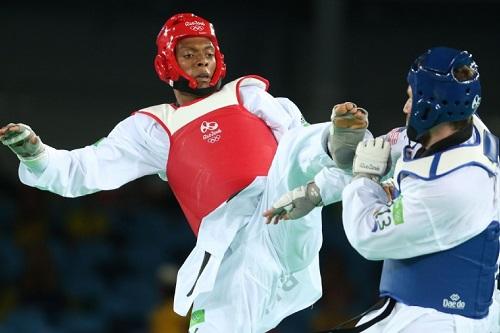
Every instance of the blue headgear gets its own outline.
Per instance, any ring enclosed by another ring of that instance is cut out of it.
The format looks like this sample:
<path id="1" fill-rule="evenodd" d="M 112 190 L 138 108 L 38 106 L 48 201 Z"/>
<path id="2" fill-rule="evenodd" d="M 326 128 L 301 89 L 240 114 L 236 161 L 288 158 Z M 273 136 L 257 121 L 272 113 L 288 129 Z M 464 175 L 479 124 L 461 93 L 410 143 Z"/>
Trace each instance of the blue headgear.
<path id="1" fill-rule="evenodd" d="M 481 90 L 477 66 L 469 52 L 443 47 L 436 47 L 429 50 L 417 58 L 409 71 L 407 79 L 412 91 L 413 98 L 412 109 L 407 128 L 408 136 L 412 141 L 418 141 L 431 128 L 441 123 L 466 119 L 475 113 L 481 101 Z M 466 65 L 475 71 L 473 78 L 467 81 L 460 82 L 454 75 L 454 70 Z"/>

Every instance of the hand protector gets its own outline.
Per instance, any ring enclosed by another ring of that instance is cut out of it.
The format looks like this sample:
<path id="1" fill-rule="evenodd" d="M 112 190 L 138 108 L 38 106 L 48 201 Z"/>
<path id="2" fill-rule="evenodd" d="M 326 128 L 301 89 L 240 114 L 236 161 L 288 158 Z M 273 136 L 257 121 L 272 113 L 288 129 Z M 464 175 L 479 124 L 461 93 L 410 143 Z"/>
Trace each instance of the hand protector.
<path id="1" fill-rule="evenodd" d="M 375 139 L 370 139 L 360 142 L 357 147 L 353 163 L 353 172 L 354 178 L 365 177 L 369 178 L 379 183 L 381 177 L 385 175 L 390 169 L 390 158 L 391 148 L 390 143 L 382 138 L 377 138 Z"/>
<path id="2" fill-rule="evenodd" d="M 351 169 L 357 144 L 364 139 L 366 130 L 368 126 L 368 113 L 365 109 L 357 107 L 353 102 L 347 102 L 346 103 L 335 105 L 332 111 L 331 119 L 332 125 L 329 136 L 328 147 L 332 158 L 338 167 L 345 170 Z"/>
<path id="3" fill-rule="evenodd" d="M 366 129 L 368 126 L 368 112 L 364 109 L 351 102 L 346 102 L 344 103 L 335 105 L 332 110 L 331 118 L 334 128 L 357 129 Z"/>
<path id="4" fill-rule="evenodd" d="M 319 188 L 314 182 L 311 182 L 306 185 L 303 185 L 296 188 L 280 197 L 273 205 L 271 209 L 267 210 L 264 215 L 267 219 L 266 223 L 272 223 L 277 224 L 281 220 L 297 219 L 306 215 L 316 207 L 322 206 L 323 204 Z"/>
<path id="5" fill-rule="evenodd" d="M 35 159 L 43 153 L 46 148 L 40 139 L 29 126 L 22 124 L 8 124 L 5 134 L 0 137 L 0 141 L 11 149 L 21 160 L 28 160 Z"/>

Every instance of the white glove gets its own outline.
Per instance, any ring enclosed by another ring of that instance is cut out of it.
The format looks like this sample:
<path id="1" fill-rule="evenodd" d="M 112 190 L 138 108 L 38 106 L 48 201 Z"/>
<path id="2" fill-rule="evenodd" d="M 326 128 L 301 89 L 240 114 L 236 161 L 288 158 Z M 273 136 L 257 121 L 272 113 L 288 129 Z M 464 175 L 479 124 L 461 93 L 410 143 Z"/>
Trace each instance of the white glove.
<path id="1" fill-rule="evenodd" d="M 40 139 L 29 126 L 22 124 L 12 124 L 12 123 L 0 129 L 0 141 L 7 146 L 22 160 L 30 160 L 35 159 L 43 153 L 46 148 Z"/>
<path id="2" fill-rule="evenodd" d="M 306 185 L 303 185 L 296 188 L 280 197 L 273 205 L 271 209 L 267 210 L 263 215 L 267 218 L 266 223 L 272 223 L 277 224 L 281 220 L 297 219 L 306 215 L 316 207 L 322 206 L 323 204 L 318 186 L 313 182 L 311 182 Z"/>
<path id="3" fill-rule="evenodd" d="M 357 145 L 356 151 L 353 163 L 353 172 L 354 178 L 365 177 L 369 178 L 379 183 L 381 177 L 385 175 L 390 169 L 390 158 L 391 148 L 390 143 L 382 138 L 377 138 L 375 139 L 368 139 L 361 142 Z"/>

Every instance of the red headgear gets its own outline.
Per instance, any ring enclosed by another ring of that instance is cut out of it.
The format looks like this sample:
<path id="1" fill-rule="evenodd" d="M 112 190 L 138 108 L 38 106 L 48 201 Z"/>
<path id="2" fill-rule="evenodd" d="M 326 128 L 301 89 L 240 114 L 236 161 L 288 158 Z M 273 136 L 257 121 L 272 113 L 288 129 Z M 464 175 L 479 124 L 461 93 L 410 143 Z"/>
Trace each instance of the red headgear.
<path id="1" fill-rule="evenodd" d="M 179 66 L 176 60 L 175 53 L 175 46 L 180 39 L 187 37 L 206 37 L 211 41 L 215 48 L 216 68 L 212 78 L 210 82 L 210 86 L 215 86 L 226 75 L 226 66 L 224 62 L 223 55 L 220 51 L 217 39 L 212 24 L 204 19 L 191 13 L 181 13 L 173 16 L 167 20 L 157 37 L 156 43 L 158 48 L 154 63 L 156 72 L 161 80 L 167 82 L 170 86 L 182 76 L 189 82 L 189 86 L 192 90 L 197 88 L 197 81 L 186 74 Z"/>

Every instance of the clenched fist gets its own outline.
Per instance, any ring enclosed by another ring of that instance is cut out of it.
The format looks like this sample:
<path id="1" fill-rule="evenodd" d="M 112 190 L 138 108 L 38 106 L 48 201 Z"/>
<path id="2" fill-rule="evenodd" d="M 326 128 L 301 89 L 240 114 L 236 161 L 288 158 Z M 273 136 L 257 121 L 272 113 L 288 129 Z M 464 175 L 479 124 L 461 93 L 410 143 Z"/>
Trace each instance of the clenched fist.
<path id="1" fill-rule="evenodd" d="M 354 155 L 357 144 L 364 139 L 368 123 L 368 112 L 364 109 L 351 102 L 344 103 L 335 105 L 332 110 L 331 119 L 332 123 L 328 143 L 328 147 L 330 155 L 335 162 L 338 168 L 346 170 L 351 170 Z"/>
<path id="2" fill-rule="evenodd" d="M 335 105 L 332 110 L 331 119 L 333 123 L 334 127 L 338 128 L 359 129 L 366 129 L 368 126 L 368 112 L 364 109 L 351 102 L 346 102 L 344 103 Z"/>

